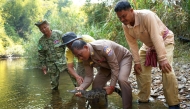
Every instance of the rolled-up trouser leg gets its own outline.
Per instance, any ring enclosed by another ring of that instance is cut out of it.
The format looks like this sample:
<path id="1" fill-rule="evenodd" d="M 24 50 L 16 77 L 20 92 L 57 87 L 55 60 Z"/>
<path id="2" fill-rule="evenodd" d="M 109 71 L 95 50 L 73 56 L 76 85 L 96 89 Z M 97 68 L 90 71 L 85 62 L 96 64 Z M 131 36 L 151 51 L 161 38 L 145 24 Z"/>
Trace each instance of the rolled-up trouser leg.
<path id="1" fill-rule="evenodd" d="M 142 102 L 147 102 L 149 98 L 150 94 L 151 82 L 151 71 L 152 67 L 148 66 L 144 66 L 145 61 L 146 57 L 146 51 L 142 50 L 140 50 L 139 53 L 141 61 L 141 65 L 142 71 L 139 75 L 136 74 L 137 83 L 139 91 L 138 95 L 138 99 Z"/>
<path id="2" fill-rule="evenodd" d="M 128 61 L 130 62 L 120 67 L 120 69 L 118 81 L 120 87 L 122 92 L 122 97 L 123 109 L 131 109 L 132 107 L 132 89 L 128 81 L 129 76 L 131 71 L 132 64 L 132 60 L 130 61 Z"/>
<path id="3" fill-rule="evenodd" d="M 178 91 L 178 85 L 175 74 L 173 68 L 173 67 L 172 68 L 172 72 L 166 73 L 162 73 L 163 85 L 163 89 L 164 95 L 166 99 L 167 104 L 170 106 L 176 105 L 179 104 Z M 173 64 L 173 52 L 174 48 L 173 44 L 169 44 L 171 45 L 167 45 L 166 48 L 167 54 L 167 58 L 171 66 L 172 66 L 172 62 Z"/>
<path id="4" fill-rule="evenodd" d="M 56 65 L 51 66 L 49 69 L 48 67 L 48 72 L 50 77 L 52 89 L 53 89 L 59 86 L 59 82 L 60 72 L 58 68 L 57 69 Z"/>

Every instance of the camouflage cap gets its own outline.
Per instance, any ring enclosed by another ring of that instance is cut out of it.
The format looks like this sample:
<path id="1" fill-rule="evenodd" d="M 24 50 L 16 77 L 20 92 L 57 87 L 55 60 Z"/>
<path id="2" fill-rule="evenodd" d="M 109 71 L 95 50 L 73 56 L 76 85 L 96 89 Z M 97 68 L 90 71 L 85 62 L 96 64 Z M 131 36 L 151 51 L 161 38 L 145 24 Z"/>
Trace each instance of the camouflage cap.
<path id="1" fill-rule="evenodd" d="M 36 22 L 35 25 L 39 27 L 40 25 L 44 23 L 48 24 L 47 20 L 40 20 Z"/>

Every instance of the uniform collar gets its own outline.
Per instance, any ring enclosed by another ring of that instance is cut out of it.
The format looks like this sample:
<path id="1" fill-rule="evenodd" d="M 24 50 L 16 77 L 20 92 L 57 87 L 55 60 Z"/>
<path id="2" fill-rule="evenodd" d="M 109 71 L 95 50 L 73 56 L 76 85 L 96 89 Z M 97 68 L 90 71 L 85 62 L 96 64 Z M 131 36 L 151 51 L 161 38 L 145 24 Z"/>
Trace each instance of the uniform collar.
<path id="1" fill-rule="evenodd" d="M 54 33 L 54 31 L 53 30 L 49 30 L 51 31 L 51 35 L 48 37 L 44 34 L 43 33 L 43 37 L 45 37 L 45 39 L 50 39 Z"/>
<path id="2" fill-rule="evenodd" d="M 87 44 L 87 45 L 89 48 L 91 58 L 94 54 L 94 50 L 92 46 L 88 43 Z"/>
<path id="3" fill-rule="evenodd" d="M 140 24 L 140 20 L 138 16 L 138 14 L 136 10 L 134 10 L 135 19 L 135 23 L 134 26 L 132 26 L 129 24 L 126 26 L 129 28 L 134 28 L 134 27 L 139 25 Z"/>

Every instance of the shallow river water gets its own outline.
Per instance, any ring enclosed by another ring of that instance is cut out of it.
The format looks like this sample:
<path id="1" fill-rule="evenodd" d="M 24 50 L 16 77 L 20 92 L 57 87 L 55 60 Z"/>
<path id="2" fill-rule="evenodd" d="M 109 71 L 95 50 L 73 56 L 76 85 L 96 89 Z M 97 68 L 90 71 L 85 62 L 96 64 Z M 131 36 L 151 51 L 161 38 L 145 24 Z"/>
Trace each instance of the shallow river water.
<path id="1" fill-rule="evenodd" d="M 25 61 L 24 59 L 17 59 L 15 60 L 9 59 L 5 60 L 0 60 L 0 109 L 87 109 L 87 102 L 83 101 L 79 98 L 74 96 L 73 95 L 72 93 L 68 93 L 67 90 L 73 90 L 74 88 L 70 79 L 67 73 L 63 72 L 60 77 L 60 82 L 59 89 L 60 90 L 51 92 L 53 91 L 50 88 L 50 82 L 49 77 L 48 75 L 44 75 L 40 69 L 29 69 L 24 67 Z M 141 104 L 137 104 L 136 102 L 137 98 L 135 94 L 133 94 L 133 109 L 166 109 L 168 108 L 162 104 L 164 103 L 157 101 L 151 101 L 151 103 Z M 122 109 L 122 106 L 121 97 L 115 93 L 112 93 L 114 94 L 108 96 L 108 106 L 103 109 Z"/>

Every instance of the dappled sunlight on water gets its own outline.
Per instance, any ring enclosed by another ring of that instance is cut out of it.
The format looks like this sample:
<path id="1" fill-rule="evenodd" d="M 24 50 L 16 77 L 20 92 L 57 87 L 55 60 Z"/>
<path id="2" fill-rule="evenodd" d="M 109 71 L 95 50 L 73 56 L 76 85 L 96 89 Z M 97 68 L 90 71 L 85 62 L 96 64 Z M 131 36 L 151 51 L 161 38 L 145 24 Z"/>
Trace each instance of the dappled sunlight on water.
<path id="1" fill-rule="evenodd" d="M 16 60 L 1 60 L 0 63 L 0 109 L 54 109 L 86 109 L 85 107 L 89 106 L 88 105 L 88 104 L 84 99 L 73 96 L 73 94 L 72 93 L 68 93 L 67 90 L 71 90 L 75 89 L 67 73 L 61 73 L 60 80 L 59 90 L 57 91 L 52 91 L 50 88 L 50 82 L 49 77 L 48 75 L 44 75 L 40 69 L 32 69 L 24 68 L 25 61 L 22 59 L 18 59 Z M 160 102 L 154 102 L 146 104 L 138 105 L 136 102 L 136 95 L 134 95 L 133 98 L 133 109 L 158 109 L 163 108 L 161 109 L 167 108 Z M 112 93 L 114 94 L 108 96 L 108 107 L 105 109 L 122 109 L 122 104 L 121 97 L 115 93 Z"/>

